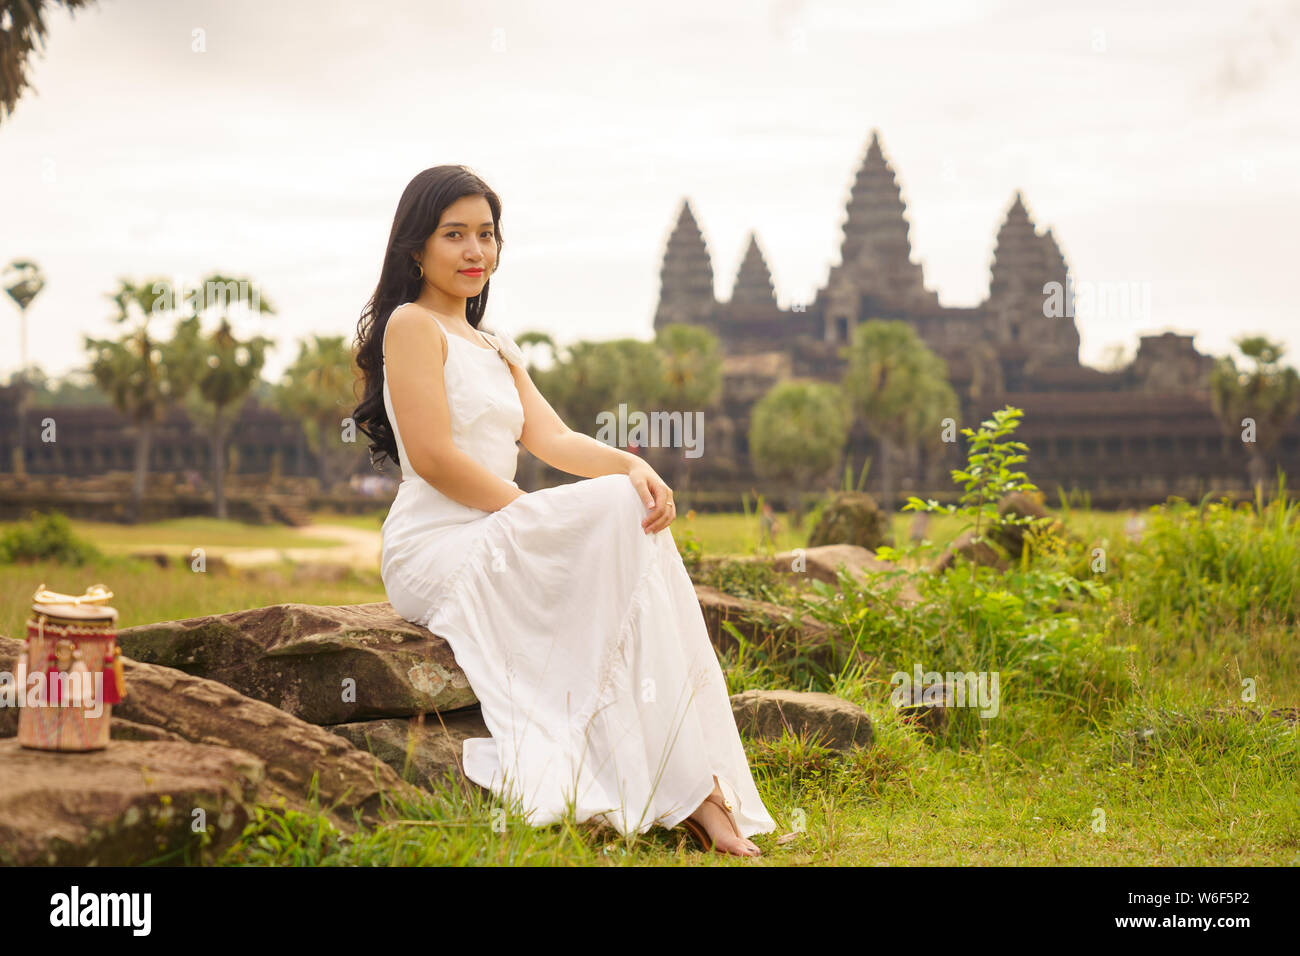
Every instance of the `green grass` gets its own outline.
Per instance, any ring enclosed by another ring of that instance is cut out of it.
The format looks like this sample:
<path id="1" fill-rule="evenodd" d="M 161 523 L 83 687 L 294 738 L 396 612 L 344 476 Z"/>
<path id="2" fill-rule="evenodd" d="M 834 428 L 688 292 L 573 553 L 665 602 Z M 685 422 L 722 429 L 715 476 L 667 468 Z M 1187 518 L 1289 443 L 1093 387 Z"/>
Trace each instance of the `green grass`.
<path id="1" fill-rule="evenodd" d="M 41 583 L 55 592 L 79 594 L 92 584 L 103 583 L 115 594 L 110 603 L 118 612 L 118 628 L 229 612 L 289 602 L 328 605 L 358 604 L 387 600 L 377 569 L 352 569 L 341 582 L 314 579 L 309 566 L 286 562 L 256 568 L 198 572 L 180 564 L 163 570 L 151 562 L 108 556 L 79 568 L 63 566 L 47 561 L 22 564 L 0 564 L 0 634 L 20 638 L 26 634 L 25 622 L 30 611 L 32 595 Z"/>
<path id="2" fill-rule="evenodd" d="M 103 551 L 114 554 L 126 554 L 139 550 L 160 550 L 182 554 L 198 547 L 215 550 L 228 550 L 260 548 L 327 548 L 342 544 L 338 539 L 301 533 L 283 524 L 260 525 L 206 517 L 190 517 L 136 525 L 68 519 L 74 534 L 91 541 Z M 0 522 L 0 533 L 9 528 L 22 522 Z"/>
<path id="3" fill-rule="evenodd" d="M 530 828 L 476 786 L 449 776 L 415 804 L 396 807 L 387 824 L 344 838 L 322 813 L 285 813 L 266 808 L 220 862 L 226 865 L 858 865 L 893 864 L 1086 865 L 1297 865 L 1300 857 L 1300 729 L 1270 716 L 1254 722 L 1230 709 L 1243 703 L 1258 712 L 1300 705 L 1300 656 L 1295 639 L 1300 610 L 1300 505 L 1283 501 L 1261 515 L 1242 509 L 1170 506 L 1146 512 L 1147 538 L 1133 545 L 1122 532 L 1127 515 L 1076 510 L 1061 516 L 1073 536 L 1001 575 L 963 565 L 943 577 L 918 576 L 924 606 L 905 611 L 888 599 L 888 575 L 821 589 L 816 603 L 750 569 L 723 578 L 737 592 L 761 587 L 833 626 L 846 652 L 824 668 L 771 643 L 743 646 L 722 660 L 731 692 L 763 686 L 826 691 L 862 704 L 874 721 L 876 745 L 840 756 L 802 740 L 745 741 L 756 783 L 779 829 L 754 838 L 766 854 L 757 861 L 701 854 L 679 833 L 654 829 L 628 846 L 613 831 L 589 823 Z M 315 581 L 290 565 L 221 576 L 102 558 L 86 566 L 0 565 L 4 634 L 21 635 L 26 606 L 37 583 L 68 592 L 102 580 L 115 591 L 122 626 L 284 602 L 347 604 L 385 599 L 375 569 L 358 569 L 344 582 Z M 933 670 L 999 670 L 1002 712 L 992 720 L 955 707 L 935 732 L 904 722 L 890 702 L 890 674 L 918 662 Z M 688 530 L 709 554 L 754 550 L 758 520 L 741 515 L 680 515 L 672 530 L 680 547 Z M 941 517 L 929 526 L 936 549 L 957 531 L 957 519 Z M 895 515 L 896 544 L 905 546 L 912 515 Z M 809 526 L 778 539 L 779 549 L 803 545 Z M 866 654 L 866 666 L 852 664 L 851 646 Z M 1097 547 L 1105 549 L 1105 570 L 1094 569 Z M 157 542 L 160 525 L 137 530 Z M 776 837 L 792 830 L 798 837 L 778 847 Z"/>
<path id="4" fill-rule="evenodd" d="M 688 530 L 693 532 L 709 554 L 737 553 L 744 554 L 756 552 L 760 541 L 760 524 L 757 516 L 740 513 L 693 513 L 680 514 L 672 526 L 674 536 L 678 538 Z M 1090 541 L 1117 540 L 1122 537 L 1127 513 L 1048 509 L 1050 515 L 1067 520 L 1071 530 Z M 778 528 L 775 538 L 775 551 L 782 551 L 805 546 L 814 524 L 806 517 L 800 529 L 794 527 L 791 515 L 785 512 L 777 512 Z M 945 544 L 958 534 L 963 524 L 963 519 L 957 516 L 935 515 L 930 517 L 925 537 L 938 544 Z M 901 512 L 892 515 L 891 528 L 896 543 L 901 546 L 909 541 L 915 515 Z"/>

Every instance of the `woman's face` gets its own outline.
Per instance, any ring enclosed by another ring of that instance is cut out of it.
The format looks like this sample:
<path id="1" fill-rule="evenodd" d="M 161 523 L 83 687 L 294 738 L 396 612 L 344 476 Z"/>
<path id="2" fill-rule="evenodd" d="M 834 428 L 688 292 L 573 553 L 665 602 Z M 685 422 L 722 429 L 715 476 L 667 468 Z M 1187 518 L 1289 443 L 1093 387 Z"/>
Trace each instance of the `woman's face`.
<path id="1" fill-rule="evenodd" d="M 415 254 L 424 271 L 424 281 L 451 299 L 467 299 L 479 294 L 495 268 L 497 255 L 496 238 L 491 209 L 484 196 L 466 196 L 449 205 L 444 211 L 438 226 L 426 241 L 422 254 Z M 476 274 L 464 270 L 479 270 Z"/>

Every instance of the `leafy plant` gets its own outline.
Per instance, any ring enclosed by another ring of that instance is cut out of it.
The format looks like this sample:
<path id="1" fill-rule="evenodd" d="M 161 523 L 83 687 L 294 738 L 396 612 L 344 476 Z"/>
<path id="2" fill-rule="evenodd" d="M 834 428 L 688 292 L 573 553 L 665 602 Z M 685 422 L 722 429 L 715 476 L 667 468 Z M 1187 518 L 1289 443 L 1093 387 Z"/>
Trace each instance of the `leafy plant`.
<path id="1" fill-rule="evenodd" d="M 951 470 L 952 480 L 964 488 L 958 503 L 943 505 L 932 499 L 925 501 L 911 495 L 902 510 L 960 514 L 970 519 L 960 530 L 973 529 L 972 546 L 989 542 L 993 533 L 1015 526 L 1024 526 L 1028 532 L 1043 519 L 1011 513 L 998 514 L 998 503 L 1004 496 L 1013 493 L 1039 494 L 1039 490 L 1023 471 L 1013 471 L 1011 466 L 1025 462 L 1028 445 L 1011 438 L 1023 416 L 1023 410 L 1007 405 L 980 424 L 978 430 L 963 428 L 960 432 L 968 438 L 968 460 L 965 468 Z"/>
<path id="2" fill-rule="evenodd" d="M 694 578 L 698 572 L 701 564 L 704 550 L 702 545 L 698 540 L 693 530 L 688 526 L 685 532 L 675 537 L 679 554 L 690 576 Z"/>
<path id="3" fill-rule="evenodd" d="M 872 461 L 871 456 L 866 456 L 855 485 L 852 481 L 852 469 L 851 462 L 846 462 L 844 476 L 841 490 L 848 492 L 864 492 L 865 483 Z"/>

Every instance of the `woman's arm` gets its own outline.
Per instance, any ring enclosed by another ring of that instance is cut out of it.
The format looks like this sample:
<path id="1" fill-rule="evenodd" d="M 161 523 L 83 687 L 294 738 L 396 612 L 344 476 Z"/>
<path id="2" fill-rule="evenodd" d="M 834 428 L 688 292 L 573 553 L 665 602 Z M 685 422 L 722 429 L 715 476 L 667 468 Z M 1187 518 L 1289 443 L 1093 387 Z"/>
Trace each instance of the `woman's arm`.
<path id="1" fill-rule="evenodd" d="M 633 467 L 643 462 L 640 458 L 628 452 L 608 445 L 590 436 L 570 430 L 566 428 L 564 432 L 552 438 L 547 448 L 547 456 L 542 459 L 553 467 L 582 478 L 592 478 L 615 473 L 628 474 Z"/>
<path id="2" fill-rule="evenodd" d="M 509 367 L 514 379 L 525 417 L 520 442 L 534 456 L 554 468 L 584 478 L 592 478 L 615 473 L 628 474 L 631 469 L 644 461 L 637 456 L 570 429 L 541 394 L 522 365 L 511 362 Z"/>
<path id="3" fill-rule="evenodd" d="M 486 468 L 452 444 L 439 455 L 435 461 L 423 470 L 416 468 L 418 474 L 446 496 L 463 504 L 485 511 L 496 511 L 506 506 L 525 493 Z"/>
<path id="4" fill-rule="evenodd" d="M 416 474 L 449 498 L 482 511 L 498 511 L 524 493 L 457 448 L 451 439 L 451 424 L 443 377 L 448 345 L 441 327 L 432 319 L 405 305 L 390 315 L 387 340 L 394 348 L 386 349 L 385 366 L 395 419 L 412 468 Z"/>
<path id="5" fill-rule="evenodd" d="M 584 478 L 594 478 L 619 473 L 627 475 L 648 512 L 640 523 L 646 534 L 654 534 L 670 525 L 676 514 L 672 491 L 647 462 L 633 454 L 607 445 L 589 436 L 572 431 L 545 400 L 527 374 L 521 352 L 510 336 L 499 336 L 502 354 L 507 360 L 526 417 L 520 440 L 531 453 L 553 467 Z"/>

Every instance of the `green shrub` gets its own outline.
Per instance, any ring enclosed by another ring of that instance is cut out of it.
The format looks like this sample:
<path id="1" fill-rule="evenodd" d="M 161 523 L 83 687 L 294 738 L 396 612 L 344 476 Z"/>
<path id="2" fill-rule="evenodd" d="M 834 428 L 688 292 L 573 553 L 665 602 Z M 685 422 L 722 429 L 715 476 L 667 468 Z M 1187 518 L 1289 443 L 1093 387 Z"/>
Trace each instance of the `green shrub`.
<path id="1" fill-rule="evenodd" d="M 975 429 L 962 429 L 969 441 L 967 466 L 952 472 L 953 481 L 964 488 L 959 503 L 948 506 L 910 496 L 906 510 L 962 515 L 978 540 L 1013 530 L 1024 530 L 1032 546 L 1004 573 L 971 562 L 968 574 L 935 574 L 906 570 L 903 565 L 917 562 L 921 547 L 879 548 L 878 557 L 899 563 L 897 570 L 868 573 L 861 582 L 841 573 L 838 596 L 829 585 L 813 585 L 821 603 L 809 602 L 806 610 L 837 630 L 848 645 L 880 662 L 877 674 L 885 678 L 894 672 L 911 673 L 918 662 L 928 671 L 998 673 L 1001 704 L 1049 702 L 1062 713 L 1083 721 L 1095 717 L 1107 700 L 1125 697 L 1130 689 L 1125 666 L 1133 648 L 1116 640 L 1108 610 L 1113 590 L 1090 573 L 1081 578 L 1070 571 L 1087 566 L 1078 553 L 1083 546 L 1062 533 L 1049 535 L 1046 519 L 999 512 L 998 502 L 1013 493 L 1032 494 L 1038 490 L 1015 465 L 1025 460 L 1028 447 L 1012 438 L 1023 412 L 1008 406 Z M 956 742 L 981 729 L 973 708 L 953 713 L 947 735 Z M 914 607 L 902 604 L 894 591 L 911 580 L 921 599 Z M 1029 551 L 1041 551 L 1047 559 L 1030 564 Z"/>
<path id="2" fill-rule="evenodd" d="M 1235 508 L 1226 502 L 1204 503 L 1199 507 L 1180 500 L 1150 509 L 1148 527 L 1140 545 L 1129 552 L 1124 576 L 1126 597 L 1134 603 L 1138 617 L 1157 620 L 1168 614 L 1190 612 L 1199 618 L 1242 626 L 1253 617 L 1268 616 L 1292 625 L 1300 616 L 1300 503 L 1288 501 L 1284 492 L 1259 511 L 1245 503 Z"/>
<path id="3" fill-rule="evenodd" d="M 60 512 L 41 513 L 33 511 L 29 513 L 29 521 L 6 528 L 0 536 L 0 563 L 30 562 L 47 560 L 70 565 L 81 566 L 104 557 L 94 546 L 74 535 L 67 517 Z"/>
<path id="4" fill-rule="evenodd" d="M 1124 664 L 1132 649 L 1118 644 L 1106 633 L 1105 622 L 1111 594 L 1108 587 L 1095 581 L 1081 581 L 1061 570 L 1014 568 L 1004 573 L 978 566 L 971 575 L 913 575 L 922 600 L 915 608 L 901 608 L 885 590 L 903 583 L 899 572 L 868 573 L 865 587 L 842 575 L 843 600 L 808 605 L 806 610 L 839 630 L 862 651 L 881 660 L 881 672 L 910 671 L 920 661 L 926 670 L 999 672 L 1003 701 L 1040 696 L 1072 703 L 1077 713 L 1095 712 L 1106 698 L 1122 698 L 1128 690 Z"/>
<path id="5" fill-rule="evenodd" d="M 699 583 L 736 597 L 781 604 L 788 600 L 792 590 L 781 574 L 769 565 L 759 561 L 724 561 L 699 573 Z"/>

